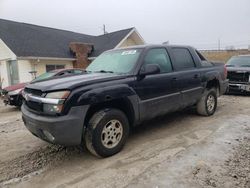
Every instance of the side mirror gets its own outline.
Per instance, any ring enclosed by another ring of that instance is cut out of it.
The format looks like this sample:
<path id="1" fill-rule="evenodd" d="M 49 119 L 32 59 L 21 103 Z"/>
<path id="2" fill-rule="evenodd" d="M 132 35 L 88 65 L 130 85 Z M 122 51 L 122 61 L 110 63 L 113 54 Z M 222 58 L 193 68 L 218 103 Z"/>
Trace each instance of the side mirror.
<path id="1" fill-rule="evenodd" d="M 148 64 L 144 66 L 143 66 L 140 71 L 139 74 L 142 76 L 154 74 L 160 73 L 160 69 L 159 65 L 155 64 Z"/>

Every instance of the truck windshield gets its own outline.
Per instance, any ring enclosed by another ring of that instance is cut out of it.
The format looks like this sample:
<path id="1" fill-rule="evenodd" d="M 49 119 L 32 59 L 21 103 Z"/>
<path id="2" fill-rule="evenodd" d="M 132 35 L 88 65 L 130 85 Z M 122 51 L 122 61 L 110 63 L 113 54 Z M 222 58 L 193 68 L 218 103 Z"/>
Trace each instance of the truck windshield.
<path id="1" fill-rule="evenodd" d="M 142 50 L 143 49 L 128 49 L 124 50 L 117 50 L 105 52 L 103 53 L 98 57 L 88 66 L 86 70 L 91 72 L 116 73 L 124 73 L 122 74 L 128 73 L 132 70 L 136 63 Z"/>
<path id="2" fill-rule="evenodd" d="M 235 66 L 242 67 L 250 67 L 250 56 L 240 56 L 236 57 L 233 57 L 230 59 L 229 60 L 226 64 L 227 67 Z"/>

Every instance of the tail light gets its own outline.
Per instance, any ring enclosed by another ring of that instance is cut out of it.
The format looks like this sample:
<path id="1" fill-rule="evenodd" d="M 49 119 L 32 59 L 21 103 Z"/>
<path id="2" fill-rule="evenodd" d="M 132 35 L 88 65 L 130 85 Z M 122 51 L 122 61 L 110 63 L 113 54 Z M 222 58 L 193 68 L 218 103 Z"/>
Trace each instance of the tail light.
<path id="1" fill-rule="evenodd" d="M 227 68 L 225 64 L 224 67 L 224 77 L 227 78 Z"/>

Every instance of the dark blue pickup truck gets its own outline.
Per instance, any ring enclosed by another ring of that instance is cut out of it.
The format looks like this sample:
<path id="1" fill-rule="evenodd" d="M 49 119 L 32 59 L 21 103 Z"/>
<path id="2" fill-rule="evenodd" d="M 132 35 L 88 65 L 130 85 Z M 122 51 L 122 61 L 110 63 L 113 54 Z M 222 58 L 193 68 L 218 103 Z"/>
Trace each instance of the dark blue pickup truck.
<path id="1" fill-rule="evenodd" d="M 28 85 L 24 90 L 23 95 L 25 99 L 22 108 L 22 115 L 24 123 L 28 130 L 36 136 L 51 143 L 66 145 L 86 145 L 89 151 L 93 154 L 102 157 L 108 157 L 120 151 L 124 145 L 129 133 L 130 128 L 137 125 L 146 120 L 171 112 L 183 109 L 190 106 L 195 106 L 198 114 L 206 116 L 214 115 L 217 105 L 217 97 L 223 94 L 228 87 L 227 72 L 223 64 L 217 64 L 207 61 L 198 51 L 191 47 L 187 46 L 155 45 L 148 45 L 144 46 L 136 46 L 128 48 L 106 51 L 97 58 L 87 67 L 86 72 L 80 75 L 41 82 Z"/>

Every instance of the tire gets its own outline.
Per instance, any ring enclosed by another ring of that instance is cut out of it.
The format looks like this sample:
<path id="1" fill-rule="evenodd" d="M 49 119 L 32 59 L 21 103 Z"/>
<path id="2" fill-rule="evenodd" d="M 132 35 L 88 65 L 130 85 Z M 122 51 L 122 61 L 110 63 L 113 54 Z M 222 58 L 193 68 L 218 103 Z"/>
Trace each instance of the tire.
<path id="1" fill-rule="evenodd" d="M 101 157 L 108 157 L 113 155 L 121 151 L 126 141 L 129 134 L 129 123 L 127 118 L 125 114 L 121 111 L 117 109 L 104 109 L 97 112 L 93 115 L 89 121 L 87 129 L 85 136 L 85 143 L 88 150 L 94 155 Z"/>
<path id="2" fill-rule="evenodd" d="M 213 89 L 206 89 L 202 97 L 197 104 L 197 112 L 199 115 L 206 116 L 210 116 L 214 114 L 216 110 L 217 106 L 217 93 L 215 88 L 211 88 Z"/>

